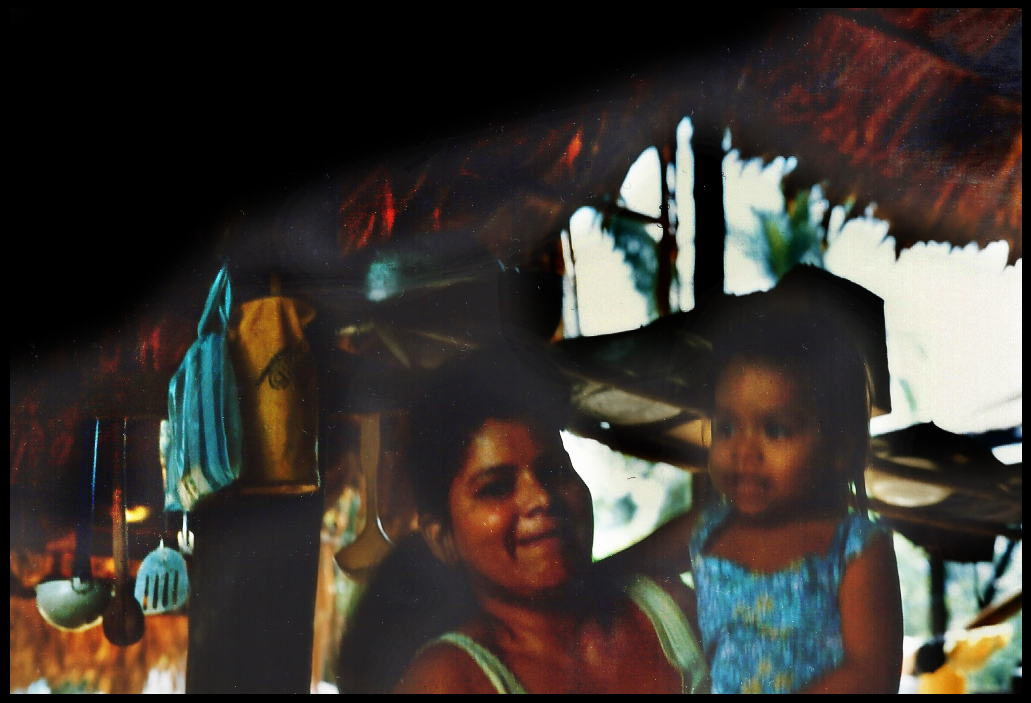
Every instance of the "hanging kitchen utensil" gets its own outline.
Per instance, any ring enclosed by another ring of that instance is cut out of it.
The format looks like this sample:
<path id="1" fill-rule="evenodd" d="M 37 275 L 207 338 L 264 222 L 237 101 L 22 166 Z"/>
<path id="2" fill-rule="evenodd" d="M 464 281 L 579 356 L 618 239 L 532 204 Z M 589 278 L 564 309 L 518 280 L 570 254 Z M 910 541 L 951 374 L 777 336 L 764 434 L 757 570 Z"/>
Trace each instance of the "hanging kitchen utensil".
<path id="1" fill-rule="evenodd" d="M 182 517 L 182 530 L 177 535 L 177 539 L 181 552 L 186 555 L 192 555 L 195 544 L 194 534 L 188 530 L 187 523 L 187 514 L 184 510 Z"/>
<path id="2" fill-rule="evenodd" d="M 365 524 L 362 532 L 355 541 L 344 547 L 335 555 L 335 559 L 342 570 L 356 581 L 363 582 L 369 569 L 379 563 L 393 547 L 393 543 L 384 528 L 379 513 L 377 497 L 377 477 L 380 460 L 380 434 L 381 414 L 373 414 L 361 416 L 359 447 L 359 460 L 366 484 L 366 515 Z"/>
<path id="3" fill-rule="evenodd" d="M 134 593 L 134 583 L 128 572 L 128 534 L 125 510 L 125 499 L 124 492 L 127 457 L 127 438 L 128 418 L 123 421 L 122 450 L 114 471 L 114 482 L 112 511 L 113 525 L 112 533 L 115 574 L 115 589 L 114 594 L 103 615 L 103 626 L 104 634 L 111 643 L 117 646 L 128 646 L 142 639 L 144 632 L 144 616 L 142 608 Z"/>
<path id="4" fill-rule="evenodd" d="M 92 442 L 92 464 L 83 463 L 78 494 L 79 508 L 77 518 L 76 549 L 72 578 L 46 580 L 36 585 L 37 608 L 46 622 L 63 631 L 83 631 L 99 624 L 112 596 L 111 584 L 103 579 L 93 579 L 90 558 L 100 421 L 96 418 L 89 438 Z"/>
<path id="5" fill-rule="evenodd" d="M 145 615 L 158 614 L 177 610 L 184 606 L 189 594 L 189 582 L 186 562 L 180 553 L 164 546 L 163 536 L 167 531 L 168 511 L 163 514 L 165 527 L 158 548 L 146 556 L 137 573 L 134 594 Z"/>

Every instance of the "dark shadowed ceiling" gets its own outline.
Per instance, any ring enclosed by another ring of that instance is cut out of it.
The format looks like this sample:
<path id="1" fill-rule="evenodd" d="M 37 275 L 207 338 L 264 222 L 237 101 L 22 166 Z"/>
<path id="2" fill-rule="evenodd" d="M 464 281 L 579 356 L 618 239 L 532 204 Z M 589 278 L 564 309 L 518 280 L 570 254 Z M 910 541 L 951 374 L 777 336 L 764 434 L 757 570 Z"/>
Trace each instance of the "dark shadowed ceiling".
<path id="1" fill-rule="evenodd" d="M 747 156 L 795 155 L 800 161 L 792 180 L 807 186 L 820 182 L 835 203 L 853 197 L 863 207 L 874 202 L 877 216 L 889 220 L 898 248 L 929 240 L 964 244 L 1008 241 L 1012 262 L 1022 255 L 1022 205 L 1021 10 L 945 10 L 812 12 L 779 16 L 717 61 L 666 55 L 638 75 L 531 117 L 481 125 L 478 130 L 405 149 L 313 179 L 277 212 L 274 224 L 241 225 L 243 246 L 232 248 L 235 258 L 260 269 L 272 263 L 316 284 L 359 282 L 362 274 L 326 260 L 346 261 L 358 252 L 383 245 L 452 249 L 474 239 L 501 260 L 515 259 L 565 227 L 570 215 L 583 204 L 599 207 L 616 198 L 629 166 L 646 147 L 672 145 L 677 122 L 689 114 L 702 135 L 731 127 L 734 145 Z"/>
<path id="2" fill-rule="evenodd" d="M 716 129 L 730 124 L 743 155 L 796 155 L 800 164 L 792 176 L 802 186 L 822 181 L 832 201 L 874 202 L 901 247 L 926 239 L 956 243 L 1009 241 L 1012 262 L 1022 255 L 1022 10 L 1014 9 L 774 10 L 714 26 L 665 20 L 657 33 L 583 23 L 507 37 L 492 31 L 408 32 L 386 22 L 355 35 L 353 18 L 340 13 L 165 15 L 154 13 L 12 9 L 11 164 L 15 238 L 26 253 L 31 275 L 65 298 L 58 322 L 31 296 L 19 306 L 17 326 L 40 344 L 90 333 L 101 319 L 139 299 L 210 279 L 213 260 L 229 253 L 258 268 L 283 265 L 318 279 L 345 279 L 353 274 L 342 263 L 357 250 L 400 237 L 434 238 L 446 231 L 474 238 L 500 255 L 511 255 L 558 231 L 576 208 L 616 194 L 628 167 L 643 149 L 666 141 L 684 114 Z M 229 248 L 225 232 L 258 229 L 261 243 Z"/>
<path id="3" fill-rule="evenodd" d="M 535 20 L 524 33 L 502 38 L 494 28 L 409 32 L 383 20 L 361 22 L 345 12 L 280 15 L 14 9 L 10 10 L 9 241 L 13 241 L 12 406 L 41 420 L 25 432 L 70 425 L 92 410 L 77 399 L 99 395 L 159 412 L 169 377 L 190 340 L 191 327 L 223 257 L 229 257 L 242 279 L 278 273 L 326 310 L 349 312 L 369 306 L 364 285 L 378 251 L 390 252 L 413 265 L 407 286 L 429 289 L 476 278 L 486 263 L 521 260 L 560 231 L 576 208 L 610 203 L 641 150 L 670 143 L 680 118 L 691 115 L 700 138 L 717 139 L 728 125 L 743 156 L 795 155 L 800 162 L 791 179 L 804 188 L 820 181 L 832 202 L 875 203 L 901 248 L 926 240 L 967 243 L 1009 242 L 1011 263 L 1022 256 L 1022 10 L 958 9 L 768 11 L 714 27 L 691 16 L 658 18 L 636 27 L 611 18 L 599 27 Z M 141 382 L 135 388 L 108 381 L 129 372 Z"/>

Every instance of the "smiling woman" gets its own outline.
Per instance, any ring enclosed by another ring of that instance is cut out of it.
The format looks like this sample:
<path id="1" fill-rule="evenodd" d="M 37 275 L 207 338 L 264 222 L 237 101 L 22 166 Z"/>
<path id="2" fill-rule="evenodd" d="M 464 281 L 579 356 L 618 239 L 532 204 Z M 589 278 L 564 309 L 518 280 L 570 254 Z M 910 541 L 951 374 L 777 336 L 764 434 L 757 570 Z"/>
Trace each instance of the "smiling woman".
<path id="1" fill-rule="evenodd" d="M 355 624 L 341 645 L 340 691 L 463 692 L 691 692 L 708 689 L 708 674 L 695 637 L 693 598 L 676 577 L 660 583 L 637 574 L 603 574 L 592 563 L 593 518 L 590 491 L 573 468 L 561 440 L 565 396 L 560 387 L 502 346 L 482 350 L 442 371 L 421 391 L 412 413 L 411 478 L 418 506 L 421 537 L 399 548 L 380 568 L 356 614 Z M 398 649 L 415 658 L 392 671 L 363 671 L 385 655 L 399 661 Z M 359 622 L 374 624 L 382 650 L 368 639 Z M 390 607 L 387 589 L 399 595 L 400 607 Z"/>
<path id="2" fill-rule="evenodd" d="M 590 562 L 593 526 L 589 489 L 575 472 L 556 434 L 527 421 L 488 419 L 472 437 L 460 473 L 453 479 L 449 499 L 450 530 L 440 520 L 426 519 L 423 529 L 434 552 L 447 563 L 467 562 L 471 574 L 485 589 L 496 591 L 503 597 L 531 597 L 538 591 L 561 587 L 584 571 Z"/>

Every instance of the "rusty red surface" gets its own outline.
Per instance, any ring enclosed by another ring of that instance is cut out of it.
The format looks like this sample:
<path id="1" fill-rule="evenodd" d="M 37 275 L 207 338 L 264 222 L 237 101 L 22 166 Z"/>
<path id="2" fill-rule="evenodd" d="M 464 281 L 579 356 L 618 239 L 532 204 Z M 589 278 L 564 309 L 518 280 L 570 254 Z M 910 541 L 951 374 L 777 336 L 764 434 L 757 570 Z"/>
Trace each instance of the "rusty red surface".
<path id="1" fill-rule="evenodd" d="M 67 535 L 73 527 L 75 492 L 81 460 L 81 423 L 95 416 L 108 420 L 116 418 L 163 418 L 167 408 L 167 384 L 196 336 L 196 323 L 173 314 L 142 316 L 136 322 L 110 334 L 103 342 L 89 349 L 73 349 L 49 359 L 49 364 L 41 373 L 12 375 L 10 399 L 10 472 L 12 545 L 27 543 L 38 546 Z"/>
<path id="2" fill-rule="evenodd" d="M 571 213 L 583 205 L 600 203 L 605 195 L 615 196 L 630 165 L 658 132 L 650 126 L 650 112 L 633 100 L 586 106 L 548 119 L 501 126 L 460 142 L 435 145 L 423 153 L 390 154 L 369 170 L 344 174 L 335 186 L 337 200 L 335 229 L 337 250 L 342 259 L 370 246 L 397 238 L 430 236 L 448 231 L 469 233 L 501 257 L 509 256 L 561 231 Z M 306 201 L 296 207 L 311 207 Z"/>
<path id="3" fill-rule="evenodd" d="M 878 216 L 889 220 L 900 249 L 925 240 L 986 244 L 999 239 L 1009 241 L 1012 261 L 1022 256 L 1022 105 L 1010 91 L 1015 79 L 1019 92 L 1020 68 L 1009 54 L 1023 14 L 1019 9 L 916 9 L 826 11 L 771 27 L 767 39 L 707 71 L 672 63 L 636 80 L 632 89 L 560 114 L 545 114 L 534 120 L 490 128 L 459 142 L 439 144 L 420 152 L 385 157 L 370 170 L 349 175 L 338 183 L 337 249 L 343 258 L 374 243 L 451 230 L 472 231 L 495 251 L 510 250 L 513 236 L 524 246 L 559 231 L 576 208 L 616 197 L 629 164 L 645 149 L 669 139 L 681 117 L 732 125 L 735 146 L 746 155 L 795 155 L 800 161 L 796 179 L 824 183 L 830 195 L 878 204 Z"/>
<path id="4" fill-rule="evenodd" d="M 772 150 L 800 157 L 798 180 L 822 181 L 841 199 L 851 194 L 878 205 L 878 216 L 889 220 L 900 248 L 925 240 L 986 244 L 998 240 L 1009 241 L 1012 261 L 1022 256 L 1022 105 L 1007 90 L 1005 80 L 993 81 L 985 61 L 1015 26 L 1019 33 L 1020 10 L 990 11 L 914 10 L 845 14 L 828 12 L 799 36 L 785 33 L 769 42 L 774 55 L 758 50 L 744 70 L 736 105 L 728 111 L 748 151 L 767 154 Z M 771 111 L 768 119 L 748 122 L 765 107 Z M 1019 67 L 1007 66 L 1019 81 Z"/>

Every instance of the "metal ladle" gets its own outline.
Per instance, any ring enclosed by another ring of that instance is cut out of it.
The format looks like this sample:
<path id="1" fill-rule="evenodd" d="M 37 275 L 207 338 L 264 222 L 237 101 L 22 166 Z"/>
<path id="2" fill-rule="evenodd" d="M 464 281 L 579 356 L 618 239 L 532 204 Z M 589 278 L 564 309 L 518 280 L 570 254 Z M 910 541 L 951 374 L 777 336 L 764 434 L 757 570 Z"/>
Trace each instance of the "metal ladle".
<path id="1" fill-rule="evenodd" d="M 127 440 L 128 418 L 123 423 L 122 447 L 121 458 L 114 472 L 115 479 L 114 484 L 112 513 L 113 519 L 113 551 L 115 566 L 115 592 L 103 615 L 103 629 L 106 637 L 113 645 L 125 647 L 135 643 L 142 639 L 144 632 L 144 614 L 141 606 L 134 593 L 135 583 L 128 573 L 128 535 L 125 511 L 125 499 L 124 492 L 127 457 Z"/>
<path id="2" fill-rule="evenodd" d="M 364 529 L 355 541 L 345 546 L 335 555 L 335 559 L 341 570 L 354 580 L 364 584 L 369 575 L 370 569 L 376 565 L 392 550 L 394 545 L 384 528 L 379 514 L 377 490 L 377 477 L 380 467 L 380 432 L 381 416 L 377 414 L 361 416 L 359 447 L 359 461 L 366 483 L 366 517 Z"/>
<path id="3" fill-rule="evenodd" d="M 77 518 L 76 551 L 72 578 L 43 581 L 35 586 L 37 607 L 45 621 L 62 631 L 82 631 L 98 625 L 112 597 L 111 584 L 107 580 L 93 579 L 90 560 L 92 528 L 100 421 L 96 418 L 92 434 L 93 454 L 91 470 L 84 466 L 80 476 L 79 509 Z"/>

